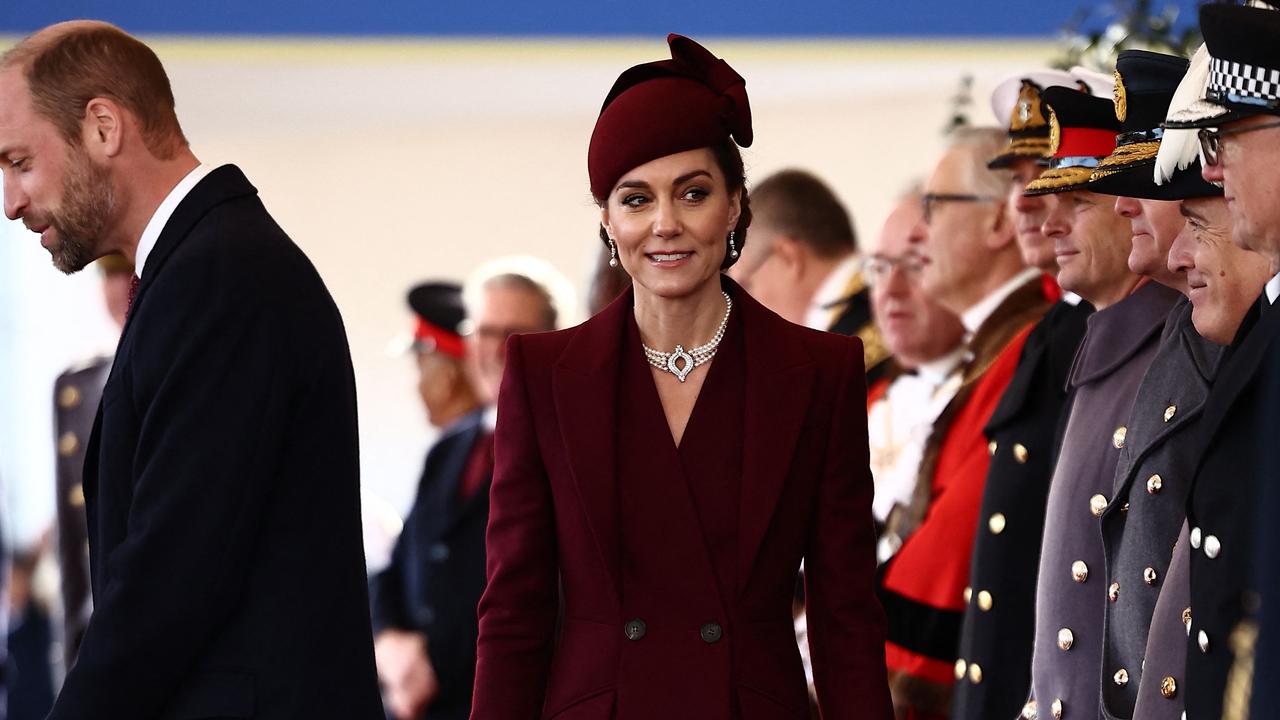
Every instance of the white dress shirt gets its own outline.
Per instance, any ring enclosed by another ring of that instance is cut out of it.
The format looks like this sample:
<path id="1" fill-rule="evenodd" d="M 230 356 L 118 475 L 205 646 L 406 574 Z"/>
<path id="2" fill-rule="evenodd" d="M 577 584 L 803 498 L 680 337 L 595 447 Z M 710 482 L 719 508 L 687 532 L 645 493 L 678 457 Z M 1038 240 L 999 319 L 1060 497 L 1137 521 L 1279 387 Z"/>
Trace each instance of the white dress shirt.
<path id="1" fill-rule="evenodd" d="M 960 347 L 945 356 L 923 364 L 913 373 L 900 376 L 891 383 L 885 394 L 871 406 L 868 417 L 870 455 L 874 484 L 873 512 L 879 521 L 884 522 L 895 505 L 908 505 L 914 492 L 924 448 L 936 420 L 961 386 L 960 368 L 967 357 L 967 349 Z"/>
<path id="2" fill-rule="evenodd" d="M 968 334 L 972 335 L 1010 295 L 1023 285 L 1041 275 L 1041 271 L 1036 268 L 1027 268 L 1011 278 L 983 299 L 962 313 L 961 320 Z"/>
<path id="3" fill-rule="evenodd" d="M 204 164 L 200 164 L 180 180 L 161 203 L 146 226 L 138 242 L 135 259 L 135 274 L 141 279 L 146 261 L 165 226 L 180 203 L 200 181 L 212 171 L 211 167 Z"/>

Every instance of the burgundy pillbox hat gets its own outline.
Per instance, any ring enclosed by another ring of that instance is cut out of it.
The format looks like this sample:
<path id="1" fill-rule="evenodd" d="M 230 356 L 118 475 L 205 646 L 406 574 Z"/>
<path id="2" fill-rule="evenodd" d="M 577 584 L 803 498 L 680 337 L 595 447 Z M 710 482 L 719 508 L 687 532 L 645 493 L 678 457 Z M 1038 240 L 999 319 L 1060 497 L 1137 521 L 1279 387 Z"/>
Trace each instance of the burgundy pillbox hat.
<path id="1" fill-rule="evenodd" d="M 726 63 L 689 38 L 673 33 L 668 38 L 672 58 L 634 66 L 621 74 L 606 97 L 590 141 L 588 156 L 588 166 L 592 196 L 604 200 L 626 172 L 660 157 L 719 144 L 731 137 L 743 148 L 752 143 L 751 115 L 744 79 Z"/>

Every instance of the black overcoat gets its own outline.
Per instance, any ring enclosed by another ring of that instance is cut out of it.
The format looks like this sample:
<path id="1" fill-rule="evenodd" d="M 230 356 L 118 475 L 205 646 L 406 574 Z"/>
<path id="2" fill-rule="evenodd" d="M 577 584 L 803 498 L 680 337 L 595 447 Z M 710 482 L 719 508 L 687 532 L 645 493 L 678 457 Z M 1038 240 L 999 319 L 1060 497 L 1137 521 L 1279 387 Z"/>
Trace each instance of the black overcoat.
<path id="1" fill-rule="evenodd" d="M 269 216 L 252 185 L 235 166 L 222 166 L 203 178 L 178 205 L 150 254 L 110 373 L 89 445 L 84 476 L 95 608 L 77 657 L 50 719 L 191 720 L 213 718 L 374 720 L 381 717 L 374 667 L 361 535 L 355 385 L 340 313 L 310 261 Z"/>
<path id="2" fill-rule="evenodd" d="M 475 669 L 478 626 L 477 605 L 485 587 L 485 535 L 488 519 L 488 480 L 468 498 L 459 497 L 459 487 L 476 443 L 485 431 L 481 412 L 463 417 L 440 438 L 428 453 L 415 501 L 394 548 L 389 565 L 373 577 L 370 584 L 374 630 L 395 629 L 418 632 L 426 637 L 429 657 L 439 684 L 439 691 L 424 715 L 431 720 L 466 720 L 470 714 Z"/>
<path id="3" fill-rule="evenodd" d="M 971 563 L 970 586 L 989 590 L 1000 601 L 984 612 L 977 604 L 967 604 L 961 633 L 959 657 L 968 665 L 976 663 L 983 669 L 984 683 L 957 682 L 951 716 L 957 720 L 980 720 L 1015 717 L 1026 702 L 1030 686 L 1030 669 L 1034 632 L 1035 588 L 1049 487 L 1057 454 L 1062 419 L 1068 400 L 1066 387 L 1070 369 L 1093 308 L 1087 302 L 1058 301 L 1030 333 L 1012 379 L 985 428 L 991 454 Z"/>

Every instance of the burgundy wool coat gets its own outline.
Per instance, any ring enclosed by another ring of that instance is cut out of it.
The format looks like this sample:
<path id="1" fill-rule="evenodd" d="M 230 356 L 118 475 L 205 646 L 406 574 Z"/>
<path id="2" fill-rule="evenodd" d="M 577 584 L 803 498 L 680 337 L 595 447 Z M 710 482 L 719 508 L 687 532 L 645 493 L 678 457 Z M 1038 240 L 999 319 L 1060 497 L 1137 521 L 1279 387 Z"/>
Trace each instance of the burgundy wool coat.
<path id="1" fill-rule="evenodd" d="M 745 366 L 740 494 L 723 500 L 738 504 L 736 557 L 716 558 L 689 534 L 653 532 L 657 552 L 669 557 L 673 573 L 709 573 L 699 597 L 659 598 L 665 606 L 638 617 L 625 589 L 616 446 L 617 413 L 634 405 L 619 391 L 620 348 L 633 320 L 631 291 L 581 326 L 559 332 L 513 337 L 508 346 L 506 375 L 500 395 L 488 536 L 488 585 L 479 607 L 479 639 L 473 720 L 808 719 L 807 687 L 794 636 L 791 610 L 797 569 L 805 561 L 809 628 L 817 695 L 825 718 L 891 718 L 884 660 L 885 618 L 876 598 L 862 349 L 859 340 L 810 330 L 785 322 L 724 278 L 740 318 Z M 730 563 L 736 587 L 721 589 L 714 578 L 716 563 Z M 632 517 L 625 517 L 631 537 L 637 523 L 663 528 L 669 518 Z"/>

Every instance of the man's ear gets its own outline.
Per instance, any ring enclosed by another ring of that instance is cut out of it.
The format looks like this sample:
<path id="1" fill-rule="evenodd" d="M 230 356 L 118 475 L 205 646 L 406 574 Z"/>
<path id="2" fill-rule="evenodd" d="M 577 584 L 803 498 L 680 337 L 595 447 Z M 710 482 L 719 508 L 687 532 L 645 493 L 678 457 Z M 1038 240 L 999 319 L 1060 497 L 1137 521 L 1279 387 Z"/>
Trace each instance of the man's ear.
<path id="1" fill-rule="evenodd" d="M 779 235 L 773 240 L 772 251 L 783 263 L 789 274 L 798 277 L 803 274 L 807 258 L 801 245 L 797 240 L 785 235 Z"/>
<path id="2" fill-rule="evenodd" d="M 125 127 L 127 120 L 122 108 L 110 98 L 95 97 L 87 103 L 82 124 L 82 138 L 83 146 L 91 157 L 100 162 L 118 156 L 123 148 Z"/>
<path id="3" fill-rule="evenodd" d="M 997 205 L 991 233 L 988 242 L 988 247 L 994 250 L 1002 249 L 1016 242 L 1016 228 L 1010 216 L 1009 209 L 1006 202 L 1002 202 Z"/>

